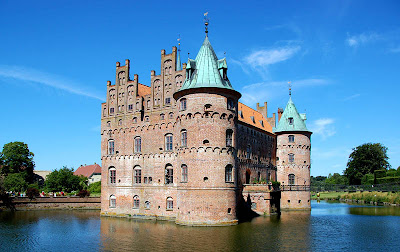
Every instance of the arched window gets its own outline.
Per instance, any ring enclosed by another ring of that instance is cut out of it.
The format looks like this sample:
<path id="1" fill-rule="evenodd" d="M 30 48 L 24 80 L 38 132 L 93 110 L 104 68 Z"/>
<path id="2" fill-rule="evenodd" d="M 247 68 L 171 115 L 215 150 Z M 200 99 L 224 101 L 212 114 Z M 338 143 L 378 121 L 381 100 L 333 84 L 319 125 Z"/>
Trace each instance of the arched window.
<path id="1" fill-rule="evenodd" d="M 111 195 L 109 198 L 109 207 L 111 208 L 115 208 L 116 206 L 116 199 L 115 195 Z"/>
<path id="2" fill-rule="evenodd" d="M 173 169 L 172 165 L 168 164 L 167 163 L 165 170 L 165 184 L 173 184 Z"/>
<path id="3" fill-rule="evenodd" d="M 151 202 L 147 201 L 145 203 L 145 209 L 150 209 L 150 203 Z"/>
<path id="4" fill-rule="evenodd" d="M 173 149 L 173 135 L 169 133 L 170 134 L 166 134 L 165 137 L 165 150 L 168 151 L 172 151 Z"/>
<path id="5" fill-rule="evenodd" d="M 180 110 L 184 111 L 185 110 L 187 109 L 187 105 L 186 98 L 182 98 L 180 101 Z"/>
<path id="6" fill-rule="evenodd" d="M 289 125 L 293 125 L 294 121 L 293 117 L 289 117 L 288 120 Z"/>
<path id="7" fill-rule="evenodd" d="M 187 145 L 187 132 L 186 130 L 182 130 L 181 133 L 181 145 L 182 147 L 186 147 Z"/>
<path id="8" fill-rule="evenodd" d="M 115 167 L 110 167 L 109 170 L 109 183 L 111 184 L 115 184 L 116 182 L 116 171 Z"/>
<path id="9" fill-rule="evenodd" d="M 110 114 L 114 114 L 114 108 L 110 108 Z"/>
<path id="10" fill-rule="evenodd" d="M 137 195 L 136 194 L 133 198 L 133 208 L 138 209 L 140 204 L 139 196 Z"/>
<path id="11" fill-rule="evenodd" d="M 134 183 L 137 184 L 141 184 L 141 170 L 140 166 L 136 166 L 134 169 Z"/>
<path id="12" fill-rule="evenodd" d="M 147 100 L 147 109 L 151 108 L 150 107 L 150 100 Z"/>
<path id="13" fill-rule="evenodd" d="M 133 117 L 132 121 L 133 123 L 137 123 L 137 117 Z"/>
<path id="14" fill-rule="evenodd" d="M 233 182 L 233 169 L 232 164 L 231 166 L 230 164 L 226 166 L 225 169 L 225 181 L 228 182 Z"/>
<path id="15" fill-rule="evenodd" d="M 235 102 L 231 99 L 227 99 L 227 109 L 231 110 L 235 110 Z"/>
<path id="16" fill-rule="evenodd" d="M 135 137 L 134 140 L 134 152 L 136 153 L 140 153 L 141 151 L 141 137 L 137 136 L 139 137 Z"/>
<path id="17" fill-rule="evenodd" d="M 114 140 L 110 139 L 109 141 L 108 139 L 108 155 L 113 155 L 115 154 L 114 147 Z"/>
<path id="18" fill-rule="evenodd" d="M 121 126 L 122 126 L 123 120 L 121 119 L 118 121 L 118 125 Z"/>
<path id="19" fill-rule="evenodd" d="M 288 184 L 290 185 L 294 185 L 295 183 L 295 175 L 293 174 L 289 174 L 288 177 Z"/>
<path id="20" fill-rule="evenodd" d="M 289 143 L 290 142 L 294 142 L 294 135 L 289 135 L 288 138 Z"/>
<path id="21" fill-rule="evenodd" d="M 167 197 L 166 202 L 166 209 L 169 210 L 173 210 L 173 198 L 171 197 Z"/>
<path id="22" fill-rule="evenodd" d="M 289 162 L 293 163 L 294 161 L 294 156 L 296 156 L 292 153 L 290 153 L 289 155 L 288 153 L 289 161 Z"/>
<path id="23" fill-rule="evenodd" d="M 233 131 L 230 129 L 229 128 L 226 132 L 226 146 L 228 147 L 232 147 L 233 145 Z"/>
<path id="24" fill-rule="evenodd" d="M 182 173 L 182 177 L 181 182 L 188 182 L 188 170 L 187 165 L 183 164 L 182 163 L 181 169 Z"/>

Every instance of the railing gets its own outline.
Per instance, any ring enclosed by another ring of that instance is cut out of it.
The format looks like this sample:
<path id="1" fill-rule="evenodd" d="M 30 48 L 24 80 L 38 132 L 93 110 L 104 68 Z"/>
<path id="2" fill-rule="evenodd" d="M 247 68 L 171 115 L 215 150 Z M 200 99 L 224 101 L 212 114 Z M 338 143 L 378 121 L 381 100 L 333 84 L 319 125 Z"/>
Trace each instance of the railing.
<path id="1" fill-rule="evenodd" d="M 310 186 L 308 185 L 281 185 L 280 188 L 281 191 L 310 191 Z"/>
<path id="2" fill-rule="evenodd" d="M 316 186 L 311 186 L 311 191 L 315 192 L 326 191 L 348 192 L 363 191 L 396 191 L 396 192 L 400 191 L 400 183 L 390 183 L 388 184 L 364 185 L 330 185 L 328 184 Z"/>

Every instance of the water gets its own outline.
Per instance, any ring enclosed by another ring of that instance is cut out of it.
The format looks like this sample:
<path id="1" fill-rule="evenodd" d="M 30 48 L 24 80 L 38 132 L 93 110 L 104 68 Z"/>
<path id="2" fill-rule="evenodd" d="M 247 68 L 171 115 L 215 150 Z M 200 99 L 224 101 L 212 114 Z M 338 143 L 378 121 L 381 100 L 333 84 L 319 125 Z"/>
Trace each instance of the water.
<path id="1" fill-rule="evenodd" d="M 312 201 L 312 212 L 283 212 L 281 216 L 259 217 L 250 222 L 228 227 L 194 227 L 178 226 L 171 222 L 161 221 L 147 221 L 119 218 L 99 217 L 99 211 L 61 210 L 26 211 L 12 213 L 8 212 L 0 212 L 0 251 L 374 251 L 379 250 L 400 251 L 400 208 L 390 207 L 357 206 L 338 203 L 316 202 Z"/>

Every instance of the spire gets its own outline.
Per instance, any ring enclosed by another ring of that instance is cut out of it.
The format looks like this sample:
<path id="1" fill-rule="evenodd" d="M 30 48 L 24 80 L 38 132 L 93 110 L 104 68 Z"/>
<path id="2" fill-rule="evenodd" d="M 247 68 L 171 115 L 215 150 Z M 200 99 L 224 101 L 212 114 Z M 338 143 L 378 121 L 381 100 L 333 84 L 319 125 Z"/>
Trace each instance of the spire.
<path id="1" fill-rule="evenodd" d="M 291 98 L 291 90 L 292 84 L 291 86 L 291 81 L 288 82 L 289 90 L 289 95 Z"/>
<path id="2" fill-rule="evenodd" d="M 178 40 L 177 38 L 178 44 L 178 53 L 176 63 L 176 71 L 178 71 L 182 70 L 180 56 L 180 39 L 181 41 L 180 34 Z"/>
<path id="3" fill-rule="evenodd" d="M 307 128 L 305 122 L 306 118 L 306 114 L 299 114 L 290 96 L 289 100 L 276 128 L 274 128 L 274 133 L 280 132 L 301 131 L 310 132 Z"/>

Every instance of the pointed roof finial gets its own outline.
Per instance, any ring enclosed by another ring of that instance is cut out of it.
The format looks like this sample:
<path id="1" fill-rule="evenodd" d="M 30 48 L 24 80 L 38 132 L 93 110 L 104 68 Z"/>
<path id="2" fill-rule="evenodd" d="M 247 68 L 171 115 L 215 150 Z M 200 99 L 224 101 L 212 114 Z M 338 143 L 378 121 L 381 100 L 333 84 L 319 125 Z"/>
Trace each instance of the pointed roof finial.
<path id="1" fill-rule="evenodd" d="M 179 36 L 177 40 L 178 42 L 178 53 L 176 63 L 176 70 L 178 71 L 182 70 L 181 66 L 180 53 L 181 49 L 180 51 L 180 42 L 181 38 L 180 37 L 180 33 Z"/>
<path id="2" fill-rule="evenodd" d="M 291 89 L 292 85 L 290 80 L 288 83 L 289 89 L 289 95 L 291 98 Z"/>
<path id="3" fill-rule="evenodd" d="M 208 24 L 209 26 L 208 12 L 206 12 L 205 14 L 204 12 L 204 17 L 205 29 L 206 37 L 208 37 Z"/>

